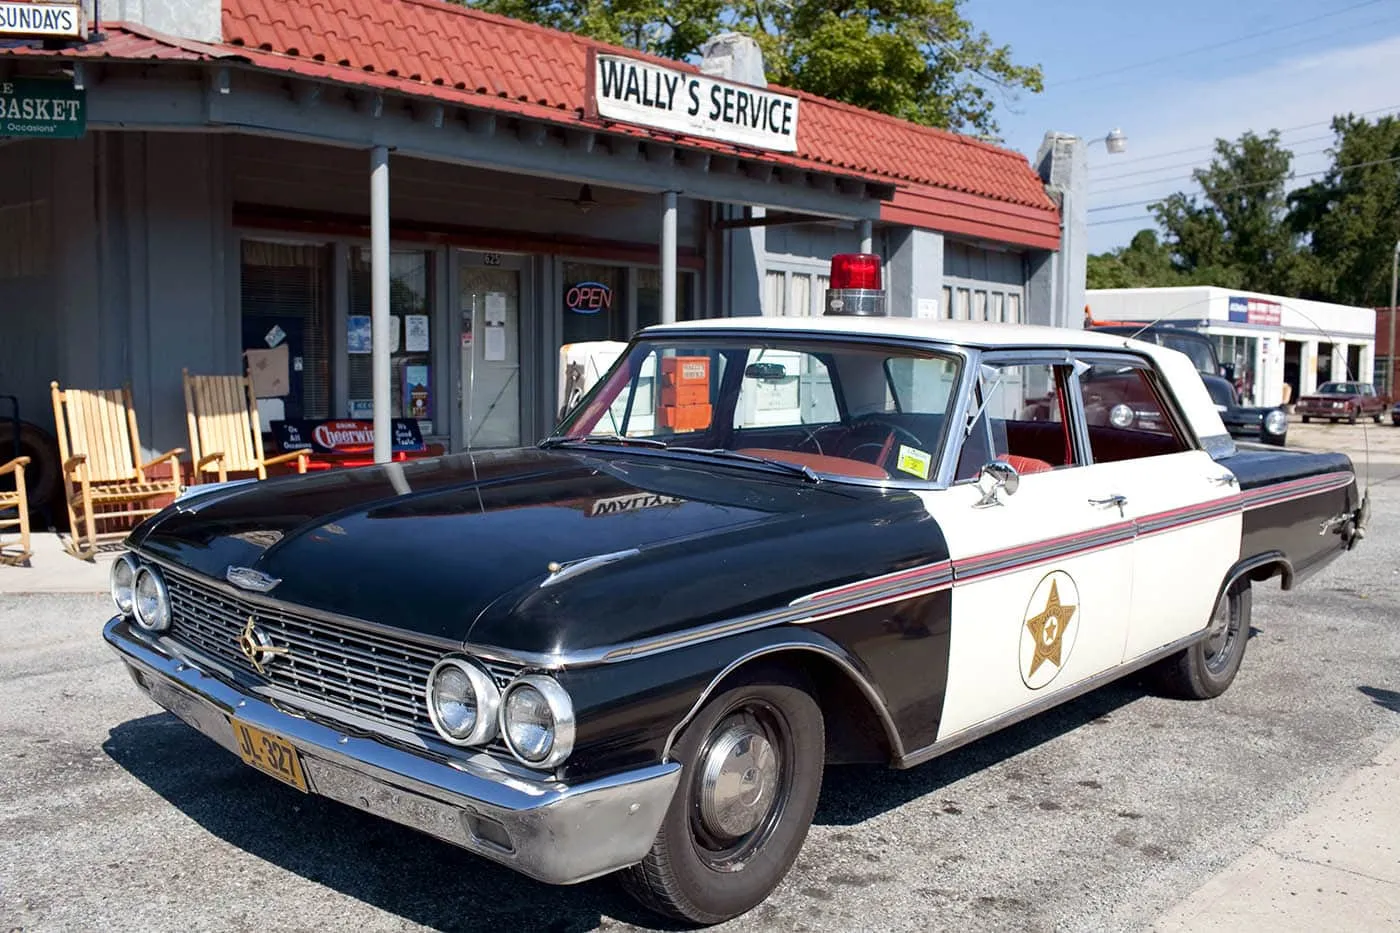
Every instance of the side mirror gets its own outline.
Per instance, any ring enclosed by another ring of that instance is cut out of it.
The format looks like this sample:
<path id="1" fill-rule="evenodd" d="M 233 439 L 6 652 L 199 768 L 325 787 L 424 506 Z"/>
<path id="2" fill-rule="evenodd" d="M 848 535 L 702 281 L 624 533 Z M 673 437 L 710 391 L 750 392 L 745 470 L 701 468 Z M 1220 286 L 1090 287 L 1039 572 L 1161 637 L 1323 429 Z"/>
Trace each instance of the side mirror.
<path id="1" fill-rule="evenodd" d="M 1003 491 L 1009 496 L 1015 494 L 1019 487 L 1020 473 L 1006 461 L 994 460 L 985 464 L 978 473 L 977 484 L 983 495 L 973 507 L 986 507 L 1005 504 L 998 498 L 998 491 Z"/>

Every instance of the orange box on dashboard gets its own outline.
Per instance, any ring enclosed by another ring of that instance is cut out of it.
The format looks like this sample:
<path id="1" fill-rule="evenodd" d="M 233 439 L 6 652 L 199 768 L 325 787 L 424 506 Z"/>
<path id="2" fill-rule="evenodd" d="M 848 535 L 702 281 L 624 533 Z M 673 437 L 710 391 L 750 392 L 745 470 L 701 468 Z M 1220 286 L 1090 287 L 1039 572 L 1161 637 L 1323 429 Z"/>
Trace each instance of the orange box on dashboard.
<path id="1" fill-rule="evenodd" d="M 665 385 L 661 391 L 661 404 L 667 407 L 705 405 L 709 404 L 709 395 L 708 386 L 704 384 L 684 384 L 679 386 Z"/>
<path id="2" fill-rule="evenodd" d="M 709 427 L 712 417 L 712 410 L 710 404 L 671 407 L 663 406 L 657 409 L 661 426 L 676 431 L 689 431 L 702 430 Z"/>
<path id="3" fill-rule="evenodd" d="M 676 357 L 665 357 L 661 359 L 660 368 L 663 386 L 705 385 L 709 383 L 710 362 L 708 357 L 678 356 Z"/>

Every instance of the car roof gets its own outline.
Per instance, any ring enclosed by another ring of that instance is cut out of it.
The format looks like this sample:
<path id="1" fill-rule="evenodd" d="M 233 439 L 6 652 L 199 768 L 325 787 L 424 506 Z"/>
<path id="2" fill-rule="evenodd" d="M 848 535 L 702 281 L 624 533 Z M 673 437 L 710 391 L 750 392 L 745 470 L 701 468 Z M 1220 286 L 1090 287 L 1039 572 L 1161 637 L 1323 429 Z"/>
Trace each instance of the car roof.
<path id="1" fill-rule="evenodd" d="M 1082 329 L 1036 325 L 877 316 L 834 315 L 808 318 L 752 316 L 711 319 L 649 326 L 641 331 L 641 335 L 662 334 L 672 331 L 769 331 L 786 333 L 898 338 L 934 341 L 981 348 L 1062 347 L 1097 349 L 1132 349 L 1148 353 L 1158 348 L 1153 344 L 1117 335 Z"/>

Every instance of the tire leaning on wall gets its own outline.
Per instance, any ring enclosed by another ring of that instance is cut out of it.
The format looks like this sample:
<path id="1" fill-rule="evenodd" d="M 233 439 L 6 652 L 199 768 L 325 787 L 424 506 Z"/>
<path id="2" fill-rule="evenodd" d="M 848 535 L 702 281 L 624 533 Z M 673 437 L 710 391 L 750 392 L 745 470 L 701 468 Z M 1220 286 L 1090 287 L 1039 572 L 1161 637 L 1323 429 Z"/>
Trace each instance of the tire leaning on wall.
<path id="1" fill-rule="evenodd" d="M 30 462 L 25 468 L 27 499 L 32 523 L 37 531 L 42 527 L 42 518 L 47 517 L 60 530 L 66 526 L 67 518 L 63 503 L 62 481 L 58 447 L 53 435 L 32 423 L 20 421 L 20 456 L 30 456 Z M 0 422 L 0 463 L 8 462 L 14 455 L 14 422 L 3 418 Z M 13 488 L 13 479 L 0 480 Z"/>

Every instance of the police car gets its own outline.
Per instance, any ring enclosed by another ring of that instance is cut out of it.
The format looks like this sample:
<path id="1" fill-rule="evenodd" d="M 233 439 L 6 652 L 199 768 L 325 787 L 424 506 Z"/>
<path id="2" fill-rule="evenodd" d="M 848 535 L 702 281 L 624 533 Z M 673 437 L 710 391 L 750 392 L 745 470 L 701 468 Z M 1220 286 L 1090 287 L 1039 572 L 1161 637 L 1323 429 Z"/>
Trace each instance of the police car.
<path id="1" fill-rule="evenodd" d="M 694 923 L 713 924 L 754 908 L 781 882 L 804 843 L 828 762 L 875 761 L 906 769 L 1142 668 L 1178 697 L 1207 700 L 1230 688 L 1247 650 L 1253 589 L 1274 580 L 1288 590 L 1360 542 L 1368 511 L 1350 460 L 1341 454 L 1237 449 L 1190 359 L 1166 347 L 1093 331 L 894 318 L 885 314 L 876 256 L 835 257 L 825 318 L 736 318 L 662 325 L 641 330 L 539 445 L 213 488 L 182 499 L 136 529 L 112 572 L 115 611 L 104 632 L 142 691 L 255 768 L 290 785 L 419 829 L 542 881 L 567 884 L 615 872 L 645 905 Z M 1151 421 L 1108 418 L 1084 389 L 1110 379 L 1155 408 Z M 290 798 L 268 819 L 297 820 Z"/>

